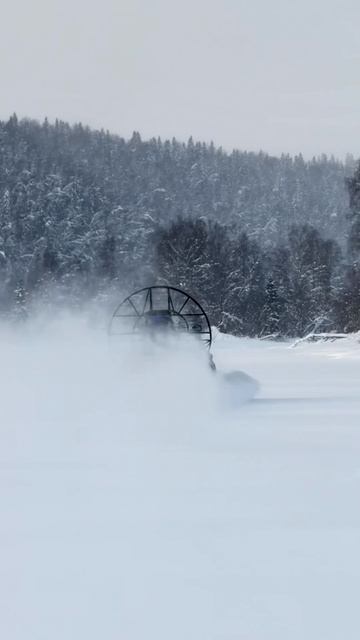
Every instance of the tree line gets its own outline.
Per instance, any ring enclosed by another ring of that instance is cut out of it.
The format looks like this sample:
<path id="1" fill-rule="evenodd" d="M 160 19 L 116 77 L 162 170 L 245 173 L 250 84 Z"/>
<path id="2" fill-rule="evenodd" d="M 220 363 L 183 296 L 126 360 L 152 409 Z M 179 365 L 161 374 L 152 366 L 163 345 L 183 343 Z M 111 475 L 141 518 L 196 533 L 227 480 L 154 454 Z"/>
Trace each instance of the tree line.
<path id="1" fill-rule="evenodd" d="M 360 330 L 360 170 L 350 156 L 345 163 L 323 156 L 307 162 L 300 156 L 274 158 L 263 153 L 227 152 L 202 143 L 153 140 L 143 142 L 136 132 L 130 140 L 77 125 L 19 120 L 14 114 L 7 122 L 0 122 L 0 312 L 5 316 L 29 308 L 33 300 L 53 293 L 74 304 L 104 296 L 108 290 L 123 291 L 157 282 L 171 284 L 189 290 L 209 309 L 211 321 L 223 330 L 242 335 L 301 335 L 311 330 Z"/>

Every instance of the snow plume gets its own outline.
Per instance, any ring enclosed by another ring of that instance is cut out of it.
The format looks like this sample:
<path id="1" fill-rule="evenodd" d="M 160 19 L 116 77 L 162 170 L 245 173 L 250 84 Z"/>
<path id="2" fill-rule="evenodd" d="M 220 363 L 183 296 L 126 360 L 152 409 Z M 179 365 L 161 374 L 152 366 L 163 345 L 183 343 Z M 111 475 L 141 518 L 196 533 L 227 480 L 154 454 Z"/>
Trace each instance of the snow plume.
<path id="1" fill-rule="evenodd" d="M 172 437 L 183 439 L 188 430 L 202 427 L 197 416 L 203 412 L 207 414 L 214 409 L 213 394 L 213 376 L 207 365 L 207 352 L 204 346 L 182 339 L 158 345 L 148 341 L 129 342 L 129 338 L 108 336 L 103 322 L 95 327 L 88 315 L 76 316 L 64 312 L 51 320 L 39 314 L 32 320 L 12 328 L 3 325 L 0 338 L 2 343 L 2 410 L 4 423 L 12 425 L 22 433 L 18 443 L 41 428 L 53 442 L 67 431 L 69 436 L 82 430 L 100 440 L 115 433 L 120 439 L 153 438 L 161 431 L 165 440 L 170 442 Z M 198 419 L 193 418 L 193 409 Z"/>

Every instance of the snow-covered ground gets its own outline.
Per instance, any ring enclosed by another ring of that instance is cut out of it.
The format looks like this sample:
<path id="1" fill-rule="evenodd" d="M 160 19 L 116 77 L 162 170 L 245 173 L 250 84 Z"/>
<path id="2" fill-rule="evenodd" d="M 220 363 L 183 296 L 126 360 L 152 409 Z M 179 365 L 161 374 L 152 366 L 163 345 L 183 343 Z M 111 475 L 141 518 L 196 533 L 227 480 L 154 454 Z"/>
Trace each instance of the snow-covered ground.
<path id="1" fill-rule="evenodd" d="M 191 354 L 166 356 L 154 367 L 149 357 L 134 362 L 116 350 L 103 333 L 84 329 L 80 323 L 66 323 L 57 327 L 1 333 L 0 520 L 0 639 L 15 640 L 359 640 L 358 590 L 360 578 L 360 344 L 353 340 L 321 344 L 301 344 L 293 350 L 286 344 L 218 337 L 213 353 L 220 369 L 242 369 L 257 379 L 261 386 L 258 396 L 240 407 L 226 406 L 214 376 Z"/>

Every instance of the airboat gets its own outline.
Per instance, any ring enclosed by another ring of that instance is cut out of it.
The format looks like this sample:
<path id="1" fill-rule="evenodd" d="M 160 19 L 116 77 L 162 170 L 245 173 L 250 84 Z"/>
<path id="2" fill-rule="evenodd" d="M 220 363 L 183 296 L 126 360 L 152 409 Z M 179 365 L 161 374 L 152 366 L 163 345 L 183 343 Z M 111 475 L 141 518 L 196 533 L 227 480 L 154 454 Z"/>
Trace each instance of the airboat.
<path id="1" fill-rule="evenodd" d="M 178 288 L 167 286 L 156 285 L 139 289 L 123 299 L 113 313 L 109 327 L 109 336 L 121 336 L 146 337 L 155 342 L 164 342 L 167 338 L 172 339 L 182 335 L 194 337 L 208 349 L 210 368 L 215 369 L 214 363 L 210 350 L 212 342 L 212 331 L 208 316 L 201 304 L 190 294 Z"/>
<path id="2" fill-rule="evenodd" d="M 212 330 L 208 316 L 201 304 L 190 294 L 183 290 L 170 286 L 157 285 L 139 289 L 128 296 L 118 305 L 113 314 L 109 326 L 109 336 L 140 338 L 141 344 L 145 338 L 148 343 L 163 346 L 168 344 L 173 347 L 181 336 L 195 339 L 207 351 L 209 367 L 216 372 L 214 361 L 211 353 L 212 339 Z M 226 393 L 227 401 L 235 399 L 237 403 L 252 398 L 258 391 L 258 382 L 242 371 L 220 372 L 219 379 L 221 387 Z"/>

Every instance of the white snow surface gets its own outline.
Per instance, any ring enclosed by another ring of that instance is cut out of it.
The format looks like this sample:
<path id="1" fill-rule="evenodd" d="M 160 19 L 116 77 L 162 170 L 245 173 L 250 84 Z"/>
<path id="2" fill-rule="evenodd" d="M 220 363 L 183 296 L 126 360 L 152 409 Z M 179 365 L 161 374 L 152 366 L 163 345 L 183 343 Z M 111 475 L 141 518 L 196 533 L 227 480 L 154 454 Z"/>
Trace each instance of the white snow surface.
<path id="1" fill-rule="evenodd" d="M 0 638 L 10 640 L 354 640 L 360 637 L 358 592 L 360 576 L 360 346 L 356 340 L 299 345 L 295 350 L 289 344 L 216 336 L 214 355 L 220 370 L 242 369 L 260 382 L 259 394 L 245 403 L 227 405 L 218 388 L 218 380 L 193 352 L 165 354 L 155 362 L 150 354 L 135 359 L 123 354 L 102 332 L 89 329 L 84 323 L 67 319 L 51 326 L 1 330 L 0 523 Z"/>

